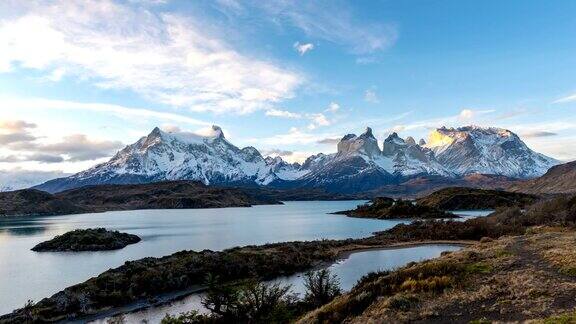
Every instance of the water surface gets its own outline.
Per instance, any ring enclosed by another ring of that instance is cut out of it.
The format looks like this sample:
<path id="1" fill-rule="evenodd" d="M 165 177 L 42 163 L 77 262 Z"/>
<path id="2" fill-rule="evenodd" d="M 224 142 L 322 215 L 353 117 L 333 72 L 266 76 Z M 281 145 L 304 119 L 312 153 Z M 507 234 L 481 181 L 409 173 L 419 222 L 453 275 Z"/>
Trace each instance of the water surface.
<path id="1" fill-rule="evenodd" d="M 238 246 L 300 240 L 359 238 L 370 236 L 373 232 L 388 229 L 405 220 L 382 220 L 354 218 L 328 213 L 351 209 L 366 201 L 311 201 L 307 202 L 288 202 L 284 205 L 268 205 L 245 208 L 125 211 L 48 217 L 0 217 L 0 315 L 24 305 L 28 299 L 38 301 L 74 284 L 82 282 L 111 268 L 118 267 L 126 261 L 149 257 L 165 256 L 184 249 L 193 250 L 213 249 L 218 250 Z M 143 241 L 115 251 L 87 252 L 34 252 L 30 250 L 34 245 L 71 230 L 101 227 L 139 235 Z"/>
<path id="2" fill-rule="evenodd" d="M 398 223 L 364 219 L 355 219 L 327 213 L 353 208 L 364 201 L 339 201 L 335 202 L 289 202 L 284 205 L 270 205 L 241 208 L 179 210 L 151 210 L 114 212 L 34 218 L 28 217 L 0 218 L 0 314 L 8 313 L 15 308 L 23 306 L 28 299 L 36 301 L 53 294 L 68 286 L 82 282 L 106 270 L 120 266 L 126 261 L 150 256 L 161 257 L 184 249 L 197 250 L 209 249 L 219 250 L 235 246 L 297 240 L 310 240 L 326 238 L 337 239 L 369 236 L 374 231 L 385 229 Z M 117 251 L 44 253 L 34 252 L 29 250 L 35 245 L 72 229 L 103 227 L 139 235 L 141 242 Z"/>
<path id="3" fill-rule="evenodd" d="M 341 288 L 345 291 L 349 291 L 362 276 L 370 272 L 382 270 L 391 270 L 405 265 L 410 262 L 416 262 L 437 257 L 444 251 L 454 251 L 460 249 L 461 246 L 446 244 L 435 244 L 410 247 L 396 248 L 390 249 L 370 250 L 353 253 L 349 257 L 334 264 L 329 267 L 332 273 L 336 275 L 339 279 Z M 193 294 L 179 300 L 157 307 L 152 307 L 139 311 L 122 315 L 127 323 L 159 323 L 166 314 L 176 315 L 180 313 L 192 310 L 196 310 L 202 313 L 207 313 L 207 311 L 202 305 L 203 294 Z M 299 274 L 270 281 L 280 283 L 284 285 L 291 285 L 291 291 L 303 297 L 305 290 L 303 282 L 302 274 Z M 103 324 L 109 319 L 103 319 L 94 321 L 94 323 Z"/>

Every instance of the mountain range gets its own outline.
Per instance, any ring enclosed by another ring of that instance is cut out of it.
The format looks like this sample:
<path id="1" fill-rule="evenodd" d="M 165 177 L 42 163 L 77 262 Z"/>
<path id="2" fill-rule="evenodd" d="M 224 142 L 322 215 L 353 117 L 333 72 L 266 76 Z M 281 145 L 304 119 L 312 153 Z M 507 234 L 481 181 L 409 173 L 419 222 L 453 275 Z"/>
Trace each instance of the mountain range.
<path id="1" fill-rule="evenodd" d="M 430 134 L 428 142 L 421 140 L 417 143 L 411 136 L 404 139 L 392 132 L 380 146 L 370 127 L 361 135 L 347 134 L 337 143 L 337 152 L 332 154 L 319 154 L 311 156 L 302 164 L 285 162 L 281 157 L 265 157 L 254 147 L 239 148 L 228 141 L 220 127 L 213 126 L 209 135 L 204 136 L 183 132 L 167 132 L 156 128 L 148 135 L 121 150 L 109 161 L 68 177 L 51 180 L 35 188 L 50 192 L 57 192 L 88 185 L 111 184 L 133 184 L 172 180 L 197 180 L 206 184 L 232 186 L 264 186 L 272 188 L 321 188 L 330 192 L 347 193 L 358 193 L 405 182 L 411 179 L 426 177 L 449 179 L 461 178 L 474 174 L 485 174 L 516 178 L 530 178 L 542 175 L 559 161 L 532 151 L 516 134 L 506 129 L 470 126 L 458 128 L 438 128 Z"/>

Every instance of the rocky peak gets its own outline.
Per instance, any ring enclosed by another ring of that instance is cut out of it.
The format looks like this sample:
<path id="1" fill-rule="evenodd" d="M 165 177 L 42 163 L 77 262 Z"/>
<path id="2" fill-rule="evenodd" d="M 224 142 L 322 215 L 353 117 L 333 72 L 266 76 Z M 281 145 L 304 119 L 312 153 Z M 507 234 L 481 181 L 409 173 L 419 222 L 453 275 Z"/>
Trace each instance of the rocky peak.
<path id="1" fill-rule="evenodd" d="M 251 146 L 241 148 L 241 152 L 244 158 L 244 160 L 251 162 L 257 161 L 263 159 L 263 158 L 259 151 L 255 148 Z"/>
<path id="2" fill-rule="evenodd" d="M 425 146 L 426 144 L 426 142 L 422 137 L 419 141 L 419 145 L 421 146 Z"/>
<path id="3" fill-rule="evenodd" d="M 389 157 L 394 155 L 404 148 L 408 144 L 401 138 L 400 138 L 396 132 L 392 132 L 384 141 L 383 148 L 383 153 L 384 155 Z"/>
<path id="4" fill-rule="evenodd" d="M 372 130 L 369 126 L 364 133 L 357 137 L 355 134 L 349 134 L 343 137 L 338 144 L 338 154 L 341 155 L 357 154 L 361 154 L 369 156 L 375 156 L 380 154 L 381 152 L 378 146 L 376 138 L 373 135 Z"/>
<path id="5" fill-rule="evenodd" d="M 210 137 L 212 137 L 216 139 L 224 139 L 225 137 L 223 131 L 220 127 L 216 125 L 212 125 L 211 130 L 212 130 L 212 134 L 210 134 Z"/>
<path id="6" fill-rule="evenodd" d="M 369 127 L 367 127 L 364 133 L 359 136 L 359 138 L 364 139 L 372 139 L 376 140 L 374 136 L 371 128 Z"/>
<path id="7" fill-rule="evenodd" d="M 409 136 L 405 139 L 405 143 L 411 146 L 416 145 L 415 139 L 413 137 Z"/>
<path id="8" fill-rule="evenodd" d="M 158 127 L 155 127 L 150 134 L 140 140 L 142 144 L 141 146 L 144 150 L 150 147 L 163 141 L 165 136 L 164 137 L 165 133 Z"/>
<path id="9" fill-rule="evenodd" d="M 302 169 L 310 170 L 314 170 L 322 165 L 323 161 L 327 160 L 329 156 L 325 154 L 321 153 L 318 153 L 318 154 L 308 157 L 305 161 L 301 166 Z"/>
<path id="10" fill-rule="evenodd" d="M 159 127 L 155 127 L 148 136 L 151 137 L 156 137 L 161 136 L 163 132 Z"/>

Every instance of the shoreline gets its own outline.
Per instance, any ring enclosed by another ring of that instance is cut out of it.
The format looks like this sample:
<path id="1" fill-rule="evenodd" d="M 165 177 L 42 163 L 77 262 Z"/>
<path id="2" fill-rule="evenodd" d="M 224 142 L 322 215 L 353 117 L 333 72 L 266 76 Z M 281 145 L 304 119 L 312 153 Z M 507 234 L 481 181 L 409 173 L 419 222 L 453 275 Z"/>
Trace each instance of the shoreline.
<path id="1" fill-rule="evenodd" d="M 71 321 L 99 320 L 108 316 L 113 316 L 123 313 L 131 313 L 158 305 L 162 305 L 204 290 L 203 282 L 191 276 L 192 285 L 188 286 L 179 282 L 166 283 L 176 289 L 155 295 L 138 299 L 134 299 L 126 304 L 116 306 L 104 303 L 94 304 L 93 312 L 87 311 L 68 310 L 55 304 L 55 299 L 64 298 L 76 301 L 79 294 L 102 289 L 95 278 L 99 277 L 112 282 L 117 278 L 121 278 L 113 284 L 125 284 L 131 279 L 130 268 L 137 267 L 144 267 L 144 274 L 152 273 L 167 263 L 174 268 L 164 269 L 169 272 L 177 268 L 178 264 L 192 258 L 197 262 L 203 258 L 217 262 L 224 262 L 228 256 L 234 256 L 234 260 L 245 267 L 239 268 L 237 275 L 231 277 L 230 283 L 247 278 L 245 266 L 253 255 L 260 264 L 256 265 L 256 269 L 262 269 L 274 263 L 274 271 L 256 274 L 265 281 L 321 267 L 327 267 L 339 261 L 347 259 L 351 254 L 373 250 L 396 249 L 437 244 L 468 246 L 477 241 L 447 240 L 443 238 L 439 240 L 432 237 L 412 238 L 394 235 L 389 230 L 372 232 L 369 236 L 353 239 L 298 241 L 281 242 L 230 248 L 219 251 L 204 250 L 199 252 L 187 250 L 179 251 L 169 255 L 157 258 L 145 258 L 132 261 L 114 269 L 110 269 L 81 283 L 66 288 L 49 297 L 42 299 L 39 305 L 48 316 L 57 321 L 72 314 L 67 312 L 72 311 L 79 316 Z M 210 271 L 210 263 L 205 264 L 201 261 L 196 265 L 198 272 Z M 20 316 L 21 310 L 16 310 L 0 317 L 5 318 Z M 105 289 L 102 293 L 109 294 L 116 293 L 110 289 Z M 186 270 L 186 276 L 193 275 L 192 270 Z M 273 258 L 259 258 L 269 253 Z M 87 299 L 86 303 L 95 303 Z"/>
<path id="2" fill-rule="evenodd" d="M 207 286 L 197 286 L 186 290 L 157 296 L 158 300 L 153 302 L 140 301 L 133 304 L 107 310 L 100 313 L 77 319 L 71 323 L 81 323 L 90 322 L 90 323 L 124 314 L 128 314 L 135 313 L 156 307 L 161 307 L 186 298 L 192 295 L 206 291 Z M 472 241 L 461 241 L 431 240 L 433 241 L 409 242 L 403 242 L 388 244 L 380 246 L 363 246 L 359 245 L 355 247 L 345 248 L 341 251 L 337 251 L 338 257 L 334 261 L 326 262 L 321 262 L 308 270 L 308 271 L 321 269 L 329 267 L 341 261 L 349 258 L 352 254 L 370 251 L 387 250 L 401 249 L 408 248 L 431 245 L 449 245 L 465 247 L 473 245 L 478 242 Z M 277 276 L 266 280 L 272 280 L 284 277 L 285 276 Z"/>

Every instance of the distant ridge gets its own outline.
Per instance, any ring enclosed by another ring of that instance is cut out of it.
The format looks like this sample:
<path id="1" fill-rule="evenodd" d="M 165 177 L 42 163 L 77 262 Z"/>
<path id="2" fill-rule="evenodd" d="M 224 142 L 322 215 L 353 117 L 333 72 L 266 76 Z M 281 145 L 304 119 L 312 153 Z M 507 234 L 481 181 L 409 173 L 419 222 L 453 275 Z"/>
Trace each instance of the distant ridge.
<path id="1" fill-rule="evenodd" d="M 517 183 L 509 187 L 509 190 L 527 193 L 538 194 L 571 194 L 576 193 L 576 161 L 571 162 L 555 166 L 551 168 L 541 177 Z"/>
<path id="2" fill-rule="evenodd" d="M 0 216 L 29 216 L 73 214 L 122 210 L 155 209 L 181 209 L 204 208 L 243 207 L 265 204 L 281 204 L 278 200 L 264 194 L 252 194 L 237 188 L 223 188 L 208 186 L 196 181 L 168 181 L 149 184 L 109 185 L 87 186 L 52 194 L 34 189 L 27 189 L 0 193 Z"/>
<path id="3" fill-rule="evenodd" d="M 265 187 L 286 189 L 303 188 L 321 188 L 329 192 L 351 194 L 375 190 L 384 186 L 397 185 L 415 178 L 458 179 L 474 174 L 484 174 L 516 178 L 528 178 L 540 176 L 559 161 L 533 151 L 514 133 L 506 129 L 470 126 L 458 128 L 439 128 L 432 132 L 427 142 L 421 139 L 418 143 L 411 137 L 404 139 L 393 133 L 384 139 L 381 148 L 370 127 L 362 135 L 349 134 L 344 136 L 337 145 L 337 152 L 333 154 L 319 154 L 311 156 L 301 165 L 297 163 L 290 164 L 279 158 L 263 157 L 255 147 L 238 148 L 228 141 L 220 127 L 214 125 L 209 134 L 203 136 L 182 132 L 166 132 L 156 128 L 147 136 L 121 150 L 109 161 L 68 177 L 52 180 L 34 188 L 49 192 L 57 192 L 89 185 L 112 184 L 138 184 L 171 180 L 192 180 L 219 186 Z"/>

